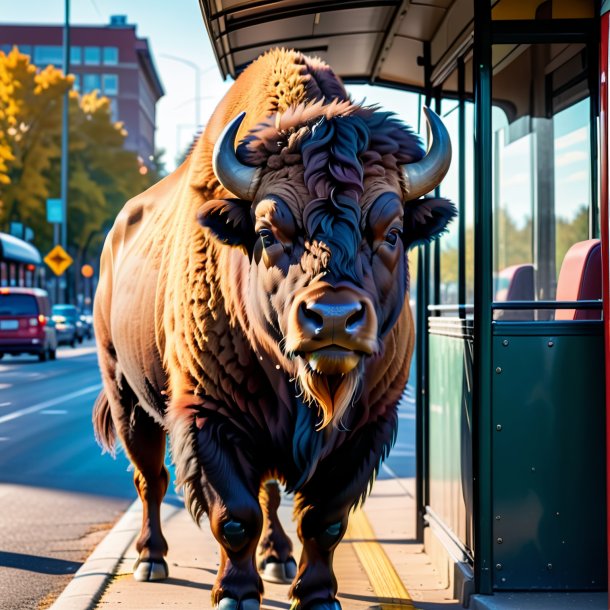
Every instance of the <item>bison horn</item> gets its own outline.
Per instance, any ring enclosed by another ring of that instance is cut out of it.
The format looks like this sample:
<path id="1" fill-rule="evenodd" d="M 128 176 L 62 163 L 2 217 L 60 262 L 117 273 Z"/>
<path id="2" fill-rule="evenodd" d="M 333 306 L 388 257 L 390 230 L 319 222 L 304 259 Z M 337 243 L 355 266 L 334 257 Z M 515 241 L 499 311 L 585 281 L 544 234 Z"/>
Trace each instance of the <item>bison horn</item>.
<path id="1" fill-rule="evenodd" d="M 238 160 L 235 151 L 235 141 L 238 131 L 246 113 L 242 112 L 231 121 L 227 125 L 219 137 L 214 147 L 212 163 L 214 172 L 219 181 L 224 188 L 240 199 L 252 202 L 260 179 L 260 168 L 245 165 Z"/>
<path id="2" fill-rule="evenodd" d="M 403 165 L 404 175 L 406 181 L 408 196 L 408 200 L 414 200 L 432 191 L 442 180 L 448 171 L 451 161 L 451 144 L 449 135 L 443 123 L 436 113 L 427 107 L 423 107 L 430 130 L 432 142 L 426 156 L 418 162 Z"/>

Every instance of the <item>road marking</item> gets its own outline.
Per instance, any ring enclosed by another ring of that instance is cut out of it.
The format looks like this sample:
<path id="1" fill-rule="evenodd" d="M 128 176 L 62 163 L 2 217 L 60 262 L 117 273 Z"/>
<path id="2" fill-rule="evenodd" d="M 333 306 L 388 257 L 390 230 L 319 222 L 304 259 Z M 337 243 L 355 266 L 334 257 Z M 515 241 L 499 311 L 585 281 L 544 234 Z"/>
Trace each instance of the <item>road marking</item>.
<path id="1" fill-rule="evenodd" d="M 59 405 L 78 397 L 97 392 L 102 388 L 102 384 L 95 384 L 63 396 L 28 407 L 0 417 L 0 424 L 10 421 L 29 414 L 36 413 L 45 409 Z"/>
<path id="2" fill-rule="evenodd" d="M 42 415 L 61 415 L 66 414 L 69 412 L 66 410 L 55 410 L 47 409 L 49 410 L 44 410 L 39 413 Z"/>
<path id="3" fill-rule="evenodd" d="M 400 609 L 416 609 L 409 594 L 384 550 L 378 542 L 370 524 L 363 510 L 356 510 L 350 518 L 346 535 L 353 547 L 359 560 L 367 575 L 377 597 L 383 599 L 383 603 L 375 607 L 381 610 Z"/>
<path id="4" fill-rule="evenodd" d="M 9 437 L 0 437 L 0 442 L 8 441 L 9 439 Z"/>
<path id="5" fill-rule="evenodd" d="M 6 407 L 11 405 L 11 402 L 2 402 L 1 404 L 0 402 L 0 407 Z"/>
<path id="6" fill-rule="evenodd" d="M 0 390 L 8 389 L 8 388 L 12 387 L 12 384 L 2 383 L 0 383 Z"/>

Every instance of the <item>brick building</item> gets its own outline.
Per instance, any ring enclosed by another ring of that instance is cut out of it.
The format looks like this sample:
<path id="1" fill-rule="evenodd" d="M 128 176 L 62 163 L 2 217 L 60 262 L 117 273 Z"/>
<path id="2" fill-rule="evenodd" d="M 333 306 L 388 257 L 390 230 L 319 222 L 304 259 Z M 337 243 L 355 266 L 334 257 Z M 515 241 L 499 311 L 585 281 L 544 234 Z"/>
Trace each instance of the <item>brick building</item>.
<path id="1" fill-rule="evenodd" d="M 128 24 L 125 16 L 113 16 L 107 26 L 70 26 L 71 56 L 70 71 L 75 77 L 75 89 L 85 93 L 96 89 L 110 99 L 113 119 L 123 122 L 128 132 L 125 147 L 138 153 L 143 163 L 147 164 L 154 153 L 156 102 L 165 93 L 157 73 L 147 39 L 137 37 L 135 24 Z M 0 50 L 8 52 L 16 45 L 24 53 L 30 55 L 33 63 L 41 68 L 51 64 L 59 68 L 63 67 L 62 39 L 63 27 L 53 25 L 12 25 L 0 24 Z"/>

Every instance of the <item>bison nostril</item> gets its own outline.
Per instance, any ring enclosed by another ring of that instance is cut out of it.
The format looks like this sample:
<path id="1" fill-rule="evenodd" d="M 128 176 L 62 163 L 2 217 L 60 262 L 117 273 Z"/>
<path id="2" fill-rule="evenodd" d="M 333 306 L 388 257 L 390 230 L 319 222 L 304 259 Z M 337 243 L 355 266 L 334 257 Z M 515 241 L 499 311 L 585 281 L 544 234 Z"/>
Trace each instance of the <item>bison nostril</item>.
<path id="1" fill-rule="evenodd" d="M 308 322 L 315 327 L 315 332 L 318 333 L 324 324 L 324 320 L 322 316 L 309 307 L 307 303 L 303 302 L 300 306 L 300 310 L 303 320 Z"/>
<path id="2" fill-rule="evenodd" d="M 355 329 L 363 320 L 365 316 L 365 307 L 359 302 L 357 310 L 346 318 L 345 325 L 346 330 L 350 331 Z"/>

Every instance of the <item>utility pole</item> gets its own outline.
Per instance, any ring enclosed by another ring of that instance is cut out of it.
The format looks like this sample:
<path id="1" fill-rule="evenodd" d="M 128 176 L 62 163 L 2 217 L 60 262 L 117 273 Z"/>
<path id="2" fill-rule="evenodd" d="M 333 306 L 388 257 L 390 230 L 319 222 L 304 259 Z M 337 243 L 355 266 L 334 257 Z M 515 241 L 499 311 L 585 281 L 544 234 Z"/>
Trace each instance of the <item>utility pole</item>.
<path id="1" fill-rule="evenodd" d="M 69 152 L 68 148 L 69 142 L 69 91 L 65 92 L 63 102 L 62 131 L 61 152 L 61 192 L 62 208 L 61 241 L 61 245 L 66 252 L 67 250 L 67 233 L 68 211 L 68 184 Z M 70 0 L 65 0 L 65 19 L 63 31 L 63 68 L 65 76 L 68 76 L 70 69 Z M 66 289 L 65 300 L 67 303 L 68 291 L 68 287 L 66 283 Z"/>

